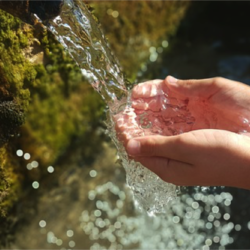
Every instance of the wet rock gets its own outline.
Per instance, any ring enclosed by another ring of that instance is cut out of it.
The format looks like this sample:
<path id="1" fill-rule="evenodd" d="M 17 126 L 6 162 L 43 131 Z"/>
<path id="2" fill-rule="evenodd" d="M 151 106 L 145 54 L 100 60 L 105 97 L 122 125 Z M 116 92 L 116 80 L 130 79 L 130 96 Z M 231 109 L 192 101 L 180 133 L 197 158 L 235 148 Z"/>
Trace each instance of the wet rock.
<path id="1" fill-rule="evenodd" d="M 17 134 L 17 129 L 23 124 L 25 119 L 24 117 L 24 113 L 20 106 L 12 100 L 10 101 L 0 101 L 0 122 L 1 120 L 0 129 L 0 145 L 1 147 L 4 143 L 8 142 L 9 138 L 10 138 Z"/>

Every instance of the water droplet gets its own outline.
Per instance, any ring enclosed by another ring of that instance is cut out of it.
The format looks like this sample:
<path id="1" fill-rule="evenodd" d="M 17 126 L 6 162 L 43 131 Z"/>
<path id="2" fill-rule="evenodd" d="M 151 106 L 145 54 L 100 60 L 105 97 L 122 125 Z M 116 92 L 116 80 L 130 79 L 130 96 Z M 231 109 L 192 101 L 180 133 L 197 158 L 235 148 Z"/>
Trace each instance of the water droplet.
<path id="1" fill-rule="evenodd" d="M 213 226 L 211 222 L 207 222 L 209 223 L 206 223 L 206 228 L 208 229 L 212 229 Z"/>
<path id="2" fill-rule="evenodd" d="M 32 161 L 31 164 L 32 168 L 37 168 L 39 165 L 40 164 L 36 161 Z"/>
<path id="3" fill-rule="evenodd" d="M 194 202 L 193 201 L 192 206 L 194 209 L 198 209 L 199 207 L 199 203 L 198 202 Z"/>
<path id="4" fill-rule="evenodd" d="M 57 239 L 56 241 L 56 245 L 59 246 L 61 246 L 63 242 L 61 239 Z"/>
<path id="5" fill-rule="evenodd" d="M 95 216 L 98 217 L 102 215 L 100 214 L 102 214 L 100 210 L 95 210 L 94 213 Z"/>
<path id="6" fill-rule="evenodd" d="M 71 247 L 71 248 L 75 247 L 75 242 L 74 241 L 70 241 L 69 243 L 69 247 Z"/>
<path id="7" fill-rule="evenodd" d="M 97 171 L 93 170 L 92 169 L 89 173 L 89 175 L 93 178 L 97 176 Z"/>
<path id="8" fill-rule="evenodd" d="M 218 220 L 214 221 L 214 225 L 215 227 L 219 227 L 220 226 L 220 222 L 221 221 Z"/>
<path id="9" fill-rule="evenodd" d="M 112 15 L 113 10 L 112 9 L 108 9 L 107 12 L 108 15 Z"/>
<path id="10" fill-rule="evenodd" d="M 209 250 L 210 249 L 209 246 L 206 245 L 202 247 L 202 250 Z"/>
<path id="11" fill-rule="evenodd" d="M 208 221 L 212 222 L 214 219 L 214 217 L 211 213 L 208 217 Z"/>
<path id="12" fill-rule="evenodd" d="M 225 220 L 229 220 L 230 218 L 230 214 L 226 213 L 225 213 L 223 217 Z"/>
<path id="13" fill-rule="evenodd" d="M 235 226 L 235 230 L 238 231 L 242 230 L 241 229 L 241 225 L 237 224 Z"/>
<path id="14" fill-rule="evenodd" d="M 54 167 L 53 166 L 49 166 L 47 169 L 47 170 L 49 173 L 53 173 L 54 171 Z"/>
<path id="15" fill-rule="evenodd" d="M 215 236 L 213 239 L 213 240 L 215 243 L 219 243 L 220 239 L 218 236 Z"/>
<path id="16" fill-rule="evenodd" d="M 224 203 L 226 206 L 230 206 L 231 204 L 231 200 L 230 199 L 226 199 L 224 202 Z"/>
<path id="17" fill-rule="evenodd" d="M 31 157 L 29 153 L 25 153 L 24 156 L 24 157 L 25 160 L 29 160 L 30 158 Z"/>
<path id="18" fill-rule="evenodd" d="M 20 157 L 24 156 L 23 155 L 23 151 L 20 149 L 16 151 L 16 155 Z"/>
<path id="19" fill-rule="evenodd" d="M 212 209 L 213 214 L 214 213 L 218 213 L 219 211 L 219 207 L 217 206 L 213 206 Z"/>
<path id="20" fill-rule="evenodd" d="M 151 62 L 155 62 L 156 61 L 158 57 L 158 53 L 156 52 L 151 54 L 150 53 L 150 58 L 149 58 Z"/>
<path id="21" fill-rule="evenodd" d="M 174 216 L 173 218 L 173 222 L 177 224 L 178 223 L 180 222 L 180 218 L 178 216 Z"/>
<path id="22" fill-rule="evenodd" d="M 96 192 L 94 190 L 90 190 L 92 191 L 89 191 L 88 196 L 89 200 L 94 200 L 96 196 Z"/>
<path id="23" fill-rule="evenodd" d="M 68 237 L 72 237 L 74 234 L 73 230 L 67 230 L 66 234 Z"/>
<path id="24" fill-rule="evenodd" d="M 35 181 L 32 183 L 32 187 L 35 189 L 38 189 L 39 187 L 39 182 Z"/>
<path id="25" fill-rule="evenodd" d="M 163 42 L 162 40 L 162 47 L 167 48 L 169 44 L 168 41 L 164 40 Z"/>
<path id="26" fill-rule="evenodd" d="M 112 14 L 111 15 L 115 18 L 117 18 L 119 16 L 119 12 L 117 11 L 112 11 Z"/>
<path id="27" fill-rule="evenodd" d="M 39 222 L 39 226 L 42 228 L 46 227 L 46 221 L 42 220 Z"/>
<path id="28" fill-rule="evenodd" d="M 32 166 L 31 163 L 28 163 L 26 166 L 26 167 L 28 170 L 32 170 Z"/>

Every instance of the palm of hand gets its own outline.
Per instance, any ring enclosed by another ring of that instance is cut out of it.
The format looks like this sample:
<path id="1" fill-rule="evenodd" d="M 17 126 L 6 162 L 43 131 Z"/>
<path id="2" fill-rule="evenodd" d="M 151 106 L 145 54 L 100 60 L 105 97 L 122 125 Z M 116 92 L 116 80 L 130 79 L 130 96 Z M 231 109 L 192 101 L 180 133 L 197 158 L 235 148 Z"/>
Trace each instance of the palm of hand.
<path id="1" fill-rule="evenodd" d="M 196 122 L 192 128 L 192 130 L 203 129 L 216 129 L 225 130 L 237 133 L 244 133 L 250 131 L 250 110 L 249 93 L 243 90 L 248 90 L 245 85 L 239 84 L 235 84 L 232 86 L 229 84 L 222 88 L 217 85 L 211 85 L 209 89 L 201 91 L 198 97 L 190 96 L 188 97 L 189 103 L 188 107 L 193 116 L 196 118 Z M 231 83 L 232 81 L 227 80 Z"/>
<path id="2" fill-rule="evenodd" d="M 249 188 L 249 150 L 250 140 L 249 136 L 250 128 L 249 124 L 250 118 L 250 88 L 242 84 L 220 78 L 213 83 L 213 79 L 195 80 L 191 82 L 178 80 L 178 84 L 174 87 L 167 84 L 162 80 L 156 80 L 137 85 L 134 89 L 132 95 L 132 107 L 115 116 L 117 135 L 124 142 L 125 146 L 132 158 L 141 163 L 164 180 L 179 185 L 222 185 Z M 140 151 L 135 154 L 129 145 L 128 140 L 135 137 L 140 143 Z M 154 134 L 165 135 L 181 134 L 177 136 L 149 136 Z M 236 133 L 246 133 L 245 136 Z"/>
<path id="3" fill-rule="evenodd" d="M 250 110 L 246 107 L 250 106 L 248 98 L 244 96 L 245 91 L 238 91 L 242 86 L 234 85 L 232 88 L 229 83 L 226 88 L 220 88 L 216 85 L 210 85 L 209 88 L 204 87 L 199 93 L 194 93 L 190 94 L 171 92 L 164 80 L 154 80 L 137 86 L 133 91 L 132 96 L 132 108 L 126 110 L 123 114 L 120 114 L 114 119 L 119 120 L 117 127 L 121 139 L 126 140 L 135 137 L 157 134 L 166 136 L 180 134 L 184 132 L 201 129 L 216 129 L 225 130 L 238 133 L 245 132 L 250 132 L 249 119 L 250 121 Z"/>

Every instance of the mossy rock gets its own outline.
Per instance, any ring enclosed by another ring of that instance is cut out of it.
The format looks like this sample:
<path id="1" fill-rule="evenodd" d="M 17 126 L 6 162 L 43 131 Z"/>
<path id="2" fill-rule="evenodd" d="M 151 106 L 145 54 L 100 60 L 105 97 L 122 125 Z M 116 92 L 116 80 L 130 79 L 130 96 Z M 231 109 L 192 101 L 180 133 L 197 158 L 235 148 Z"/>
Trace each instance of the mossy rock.
<path id="1" fill-rule="evenodd" d="M 25 187 L 31 187 L 31 182 L 43 177 L 49 165 L 53 165 L 66 153 L 74 138 L 80 138 L 84 141 L 100 124 L 100 118 L 103 114 L 104 104 L 99 96 L 85 80 L 82 76 L 80 71 L 51 34 L 38 23 L 34 28 L 22 22 L 8 14 L 0 10 L 0 115 L 1 121 L 0 132 L 0 220 L 3 226 L 3 218 L 9 219 L 11 210 L 16 202 L 24 193 Z M 39 162 L 39 170 L 29 172 L 25 166 L 33 161 Z M 18 149 L 30 154 L 30 159 L 26 160 L 16 155 Z M 6 240 L 1 239 L 0 243 Z"/>

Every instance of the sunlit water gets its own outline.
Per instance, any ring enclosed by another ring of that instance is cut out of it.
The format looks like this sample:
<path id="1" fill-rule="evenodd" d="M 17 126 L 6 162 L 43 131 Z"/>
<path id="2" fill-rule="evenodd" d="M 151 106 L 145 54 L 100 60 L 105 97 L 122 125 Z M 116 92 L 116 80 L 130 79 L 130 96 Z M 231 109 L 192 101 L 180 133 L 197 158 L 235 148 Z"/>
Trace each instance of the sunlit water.
<path id="1" fill-rule="evenodd" d="M 131 106 L 129 99 L 129 92 L 126 88 L 126 82 L 116 60 L 112 54 L 107 44 L 103 35 L 99 29 L 97 24 L 82 1 L 66 0 L 62 8 L 61 15 L 48 23 L 48 27 L 80 67 L 84 76 L 86 76 L 88 80 L 94 88 L 100 94 L 107 104 L 109 109 L 109 117 L 107 122 L 109 134 L 116 145 L 118 149 L 118 154 L 125 169 L 127 174 L 127 182 L 132 190 L 138 207 L 144 209 L 150 213 L 164 212 L 165 208 L 169 201 L 176 197 L 177 190 L 176 185 L 165 183 L 154 174 L 145 168 L 139 163 L 129 160 L 127 155 L 120 141 L 116 139 L 115 125 L 112 116 L 123 111 Z M 146 128 L 145 121 L 139 120 L 139 125 L 142 129 Z M 156 125 L 150 130 L 157 134 Z M 134 136 L 141 135 L 134 133 Z"/>

